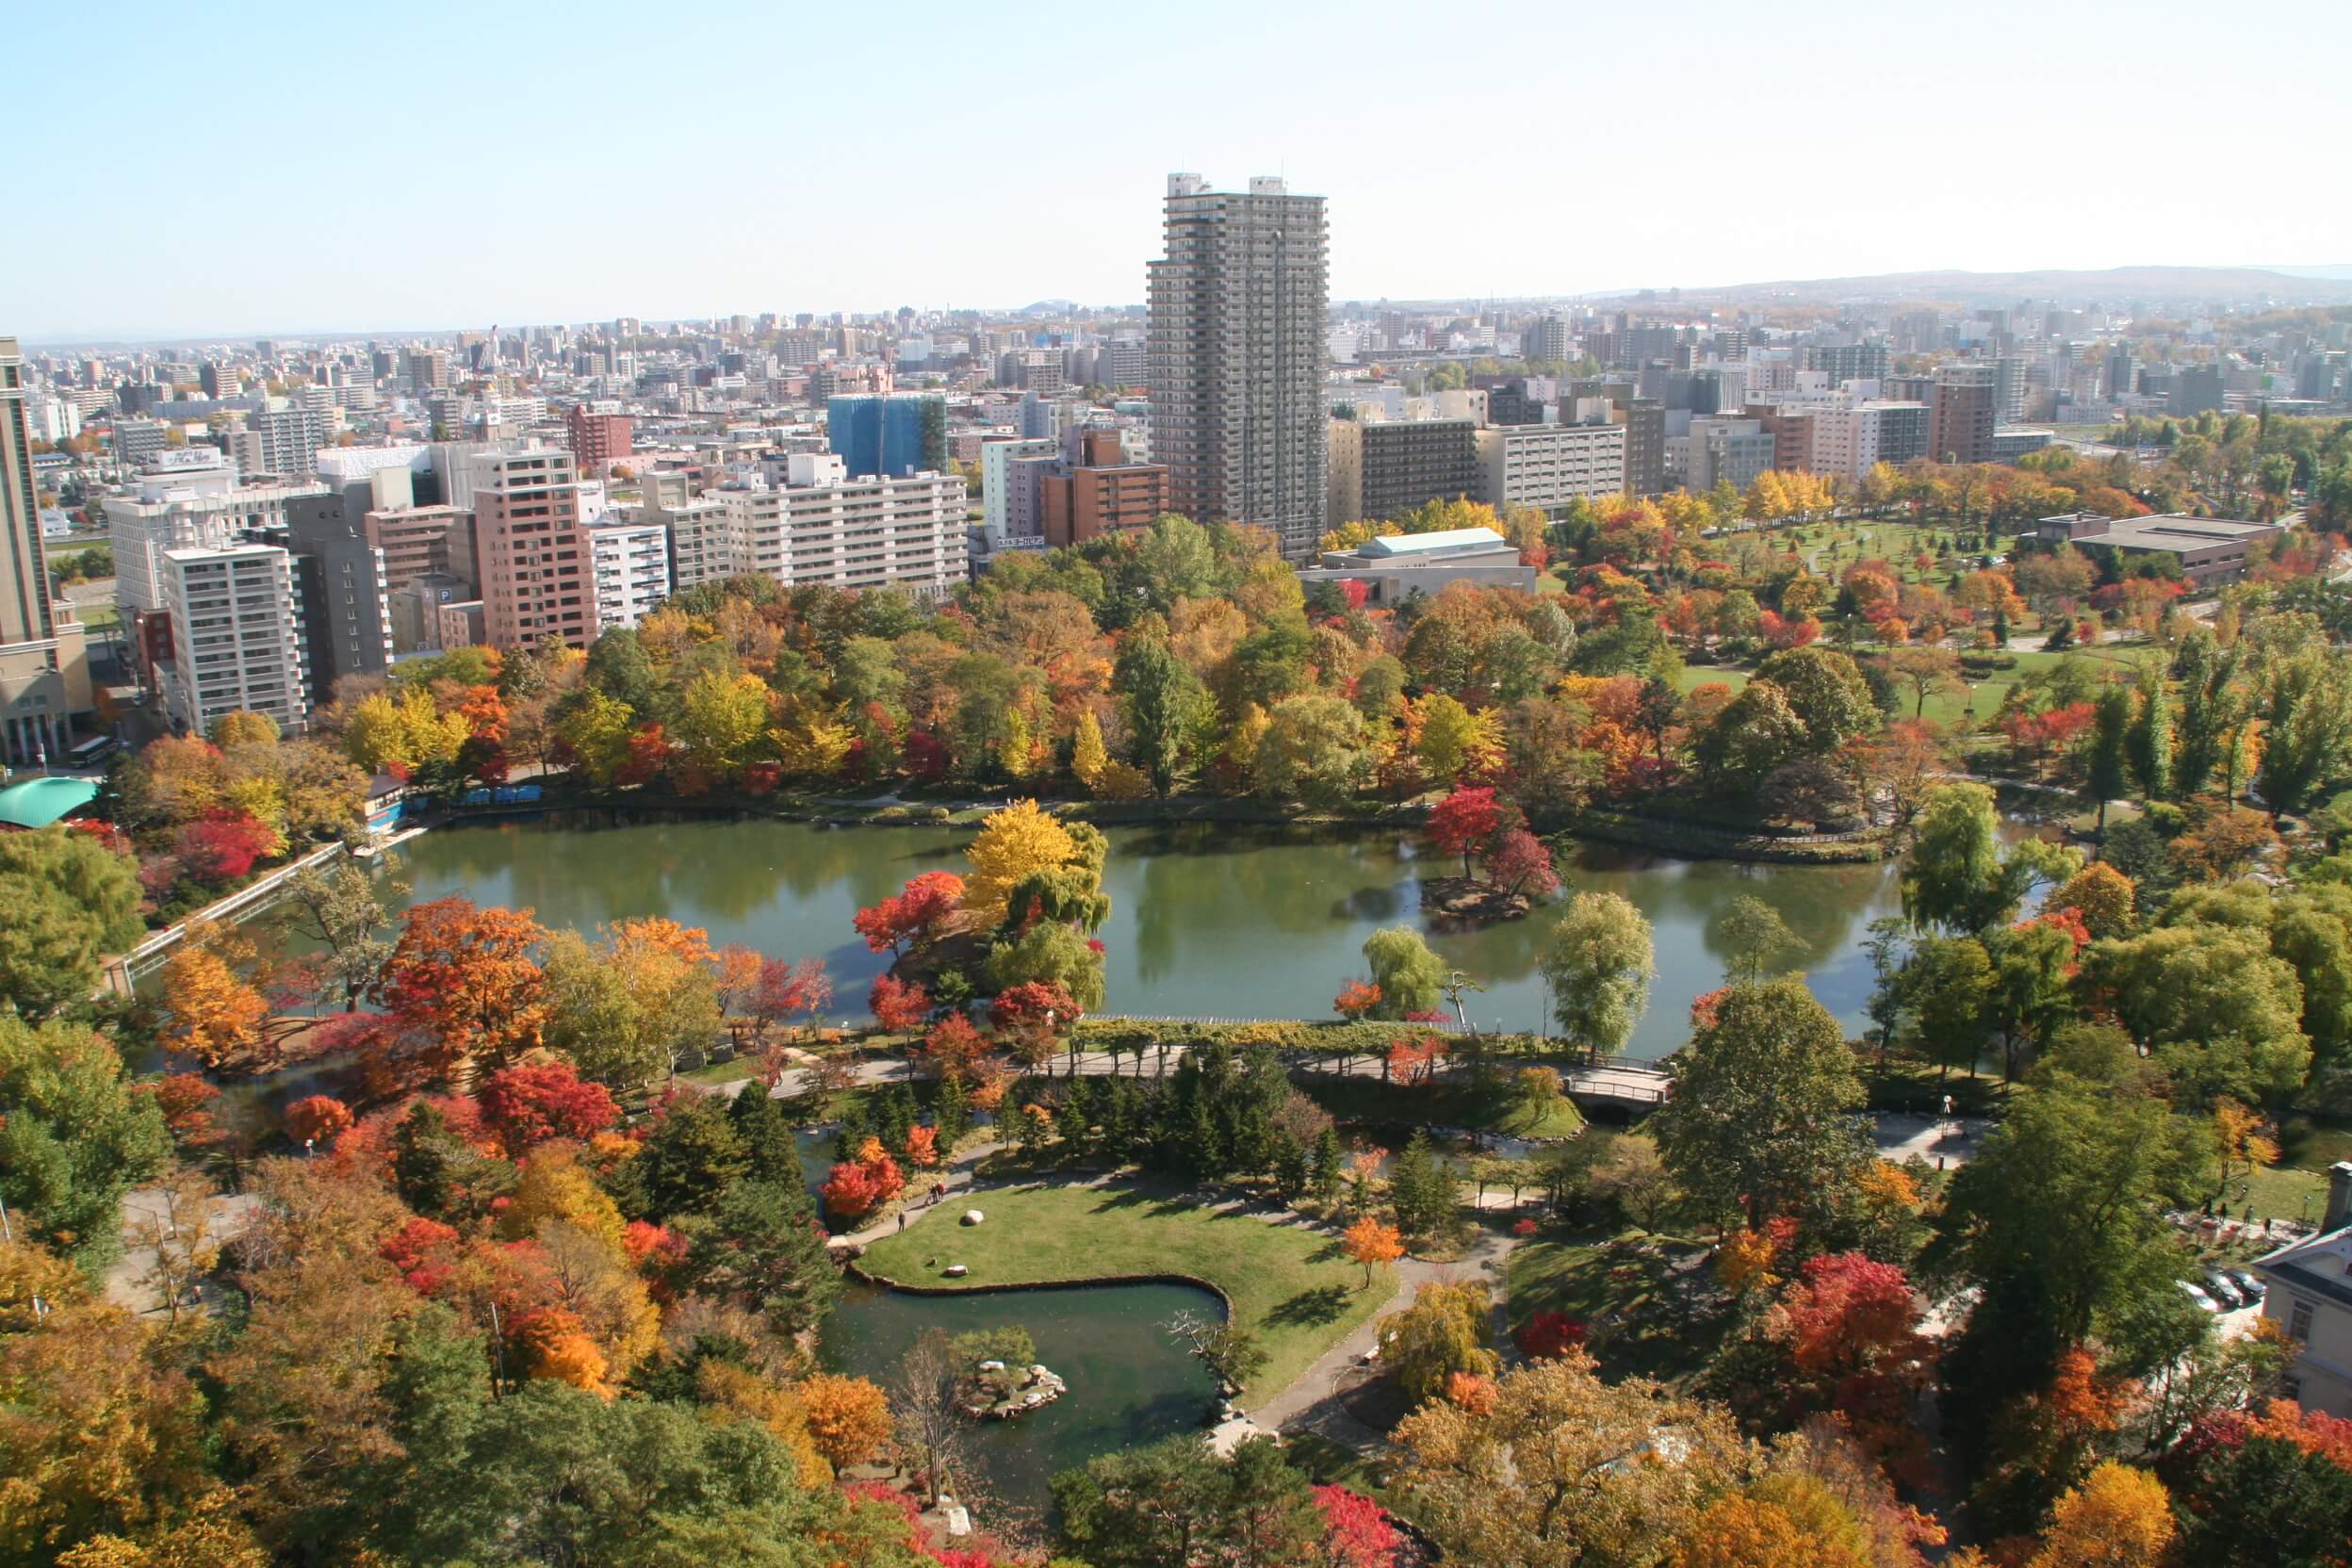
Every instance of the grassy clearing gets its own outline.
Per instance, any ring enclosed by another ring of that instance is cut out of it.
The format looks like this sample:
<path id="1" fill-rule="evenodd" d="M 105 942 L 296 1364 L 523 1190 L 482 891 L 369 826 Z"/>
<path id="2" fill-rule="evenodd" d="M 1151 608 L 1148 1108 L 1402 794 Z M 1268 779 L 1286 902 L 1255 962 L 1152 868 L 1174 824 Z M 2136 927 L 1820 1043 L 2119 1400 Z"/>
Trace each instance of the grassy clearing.
<path id="1" fill-rule="evenodd" d="M 2233 1214 L 2243 1215 L 2250 1202 L 2254 1218 L 2262 1219 L 2314 1220 L 2324 1214 L 2328 1181 L 2321 1172 L 2281 1165 L 2255 1169 L 2243 1196 L 2230 1199 L 2229 1206 Z"/>
<path id="2" fill-rule="evenodd" d="M 1184 1194 L 1142 1186 L 1059 1187 L 988 1190 L 970 1200 L 988 1215 L 984 1225 L 967 1229 L 939 1220 L 886 1237 L 868 1250 L 863 1266 L 878 1277 L 904 1284 L 964 1288 L 1161 1274 L 1182 1274 L 1213 1282 L 1232 1300 L 1237 1323 L 1256 1333 L 1271 1358 L 1250 1390 L 1264 1395 L 1287 1386 L 1325 1351 L 1384 1304 L 1396 1289 L 1394 1268 L 1379 1267 L 1366 1290 L 1362 1267 L 1348 1260 L 1335 1238 L 1291 1225 L 1271 1224 L 1247 1214 L 1214 1214 Z M 960 1281 L 946 1280 L 942 1269 L 953 1262 L 971 1271 Z"/>
<path id="3" fill-rule="evenodd" d="M 1676 674 L 1675 682 L 1678 691 L 1687 694 L 1711 682 L 1726 685 L 1735 694 L 1746 685 L 1751 678 L 1750 671 L 1727 665 L 1686 665 Z"/>
<path id="4" fill-rule="evenodd" d="M 1709 1250 L 1694 1243 L 1630 1229 L 1616 1234 L 1548 1234 L 1522 1243 L 1508 1261 L 1508 1317 L 1514 1331 L 1541 1310 L 1560 1310 L 1588 1325 L 1590 1347 L 1608 1374 L 1649 1376 L 1670 1383 L 1696 1373 L 1713 1357 L 1731 1317 L 1713 1298 L 1711 1277 L 1698 1261 Z"/>

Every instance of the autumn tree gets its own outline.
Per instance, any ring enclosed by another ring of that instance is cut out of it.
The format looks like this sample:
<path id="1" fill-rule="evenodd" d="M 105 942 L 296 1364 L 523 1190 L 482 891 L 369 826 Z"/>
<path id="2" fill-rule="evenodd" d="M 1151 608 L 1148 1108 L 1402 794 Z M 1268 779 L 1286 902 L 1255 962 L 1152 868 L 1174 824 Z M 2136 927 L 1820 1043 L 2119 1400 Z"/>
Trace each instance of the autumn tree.
<path id="1" fill-rule="evenodd" d="M 869 1460 L 889 1442 L 892 1429 L 887 1396 L 881 1388 L 867 1379 L 820 1373 L 803 1380 L 795 1388 L 809 1435 L 818 1451 L 838 1471 Z"/>
<path id="2" fill-rule="evenodd" d="M 961 902 L 976 925 L 985 929 L 1004 924 L 1014 887 L 1034 874 L 1064 866 L 1078 856 L 1078 844 L 1065 826 L 1032 800 L 1024 800 L 991 815 L 966 853 L 973 873 L 965 882 Z"/>
<path id="3" fill-rule="evenodd" d="M 412 906 L 375 991 L 390 1018 L 426 1041 L 423 1066 L 436 1074 L 469 1079 L 480 1067 L 501 1065 L 539 1044 L 548 1018 L 544 976 L 531 953 L 547 936 L 526 911 L 478 907 L 467 899 L 452 897 Z"/>
<path id="4" fill-rule="evenodd" d="M 1492 787 L 1456 788 L 1430 808 L 1426 829 L 1432 843 L 1444 853 L 1462 856 L 1464 879 L 1472 875 L 1472 858 L 1485 849 L 1502 825 L 1502 813 Z"/>
<path id="5" fill-rule="evenodd" d="M 920 1029 L 931 1010 L 931 998 L 921 985 L 899 980 L 887 972 L 876 977 L 869 992 L 868 1005 L 879 1028 L 894 1033 Z"/>
<path id="6" fill-rule="evenodd" d="M 236 928 L 196 922 L 166 960 L 162 974 L 162 1041 L 167 1048 L 215 1070 L 232 1063 L 272 1066 L 281 1045 L 297 1020 L 273 1020 L 270 1001 L 246 972 L 257 963 L 253 943 Z"/>
<path id="7" fill-rule="evenodd" d="M 1723 1411 L 1673 1396 L 1644 1378 L 1604 1384 L 1588 1356 L 1573 1352 L 1507 1372 L 1496 1381 L 1492 1410 L 1480 1414 L 1443 1400 L 1425 1405 L 1397 1428 L 1394 1487 L 1412 1504 L 1413 1516 L 1452 1560 L 1565 1568 L 1601 1561 L 1662 1562 L 1713 1499 L 1728 1493 L 1758 1469 L 1758 1459 Z"/>
<path id="8" fill-rule="evenodd" d="M 2026 1560 L 2026 1568 L 2159 1568 L 2166 1561 L 2176 1530 L 2169 1494 L 2162 1481 L 2149 1473 L 2110 1461 L 2098 1465 L 2079 1487 L 2068 1490 L 2059 1498 L 2037 1549 Z"/>
<path id="9" fill-rule="evenodd" d="M 1364 1267 L 1364 1288 L 1370 1288 L 1374 1266 L 1394 1262 L 1404 1254 L 1403 1239 L 1397 1229 L 1367 1213 L 1350 1225 L 1344 1233 L 1343 1245 L 1348 1256 Z"/>
<path id="10" fill-rule="evenodd" d="M 620 1107 L 604 1085 L 582 1079 L 573 1064 L 559 1060 L 521 1061 L 487 1075 L 476 1096 L 484 1127 L 497 1136 L 509 1157 L 520 1157 L 538 1145 L 553 1138 L 583 1142 L 620 1120 Z"/>

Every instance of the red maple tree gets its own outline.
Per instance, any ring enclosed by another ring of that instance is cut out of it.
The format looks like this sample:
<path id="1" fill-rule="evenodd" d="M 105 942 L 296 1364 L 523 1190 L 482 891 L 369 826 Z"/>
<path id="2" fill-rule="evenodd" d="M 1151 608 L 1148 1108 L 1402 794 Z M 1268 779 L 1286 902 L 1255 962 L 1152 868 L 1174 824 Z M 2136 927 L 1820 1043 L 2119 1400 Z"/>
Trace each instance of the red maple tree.
<path id="1" fill-rule="evenodd" d="M 1465 879 L 1471 875 L 1471 858 L 1487 844 L 1502 824 L 1502 809 L 1492 787 L 1455 789 L 1431 808 L 1426 828 L 1432 842 L 1445 853 L 1462 855 Z"/>
<path id="2" fill-rule="evenodd" d="M 522 1062 L 500 1070 L 486 1078 L 477 1096 L 483 1121 L 510 1158 L 516 1158 L 542 1142 L 558 1138 L 580 1141 L 615 1125 L 621 1118 L 620 1107 L 605 1086 L 582 1079 L 568 1061 Z"/>

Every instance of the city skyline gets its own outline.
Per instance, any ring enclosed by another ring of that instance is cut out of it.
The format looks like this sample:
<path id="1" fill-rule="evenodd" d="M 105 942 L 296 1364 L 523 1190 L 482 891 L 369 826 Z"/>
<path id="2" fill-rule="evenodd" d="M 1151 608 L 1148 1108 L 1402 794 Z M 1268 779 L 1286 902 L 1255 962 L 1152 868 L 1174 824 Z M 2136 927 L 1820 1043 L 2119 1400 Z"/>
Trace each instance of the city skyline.
<path id="1" fill-rule="evenodd" d="M 2142 8 L 2126 34 L 2089 6 L 1950 8 L 1905 17 L 1826 5 L 1793 57 L 1781 16 L 1701 5 L 1667 38 L 1631 13 L 1515 18 L 1505 34 L 1444 40 L 1402 7 L 1206 9 L 1182 33 L 1114 17 L 1083 31 L 918 3 L 906 17 L 924 54 L 878 59 L 848 17 L 714 13 L 692 30 L 647 31 L 618 8 L 583 7 L 560 29 L 479 10 L 427 7 L 395 37 L 356 17 L 245 7 L 243 27 L 136 6 L 107 52 L 74 49 L 62 14 L 12 22 L 28 71 L 21 163 L 54 174 L 90 157 L 87 110 L 118 105 L 134 133 L 156 115 L 125 89 L 207 102 L 224 85 L 249 111 L 218 124 L 204 160 L 131 164 L 106 243 L 14 247 L 0 262 L 0 288 L 26 342 L 443 330 L 511 322 L 1028 303 L 1040 298 L 1139 304 L 1166 173 L 1196 170 L 1219 186 L 1272 174 L 1330 202 L 1333 299 L 1518 298 L 1933 269 L 2086 268 L 2133 264 L 2329 267 L 2352 257 L 2352 216 L 2327 205 L 2323 138 L 2285 134 L 2250 157 L 2224 124 L 2324 125 L 2331 94 L 2236 50 L 2201 59 L 2194 89 L 2170 87 L 2180 27 L 2211 25 L 2183 4 Z M 992 159 L 990 94 L 968 87 L 1030 81 L 1070 114 L 1070 135 Z M 2342 8 L 2307 3 L 2276 19 L 2308 59 L 2352 41 Z M 499 188 L 529 188 L 562 169 L 568 198 L 524 222 L 491 222 Z M 769 58 L 873 67 L 796 73 L 786 116 L 738 63 Z M 1521 85 L 1523 62 L 1549 57 L 1574 79 L 1613 82 L 1557 105 Z M 2134 136 L 2163 104 L 2210 113 L 2215 135 Z M 1404 93 L 1357 84 L 1402 79 L 1380 63 L 1434 48 L 1441 67 Z M 420 84 L 415 98 L 370 100 L 365 79 Z M 1843 82 L 1855 109 L 1823 114 L 1820 96 Z M 1776 174 L 1794 141 L 1817 177 Z M 1203 85 L 1203 99 L 1148 89 L 1178 77 Z M 855 140 L 857 157 L 793 154 Z"/>

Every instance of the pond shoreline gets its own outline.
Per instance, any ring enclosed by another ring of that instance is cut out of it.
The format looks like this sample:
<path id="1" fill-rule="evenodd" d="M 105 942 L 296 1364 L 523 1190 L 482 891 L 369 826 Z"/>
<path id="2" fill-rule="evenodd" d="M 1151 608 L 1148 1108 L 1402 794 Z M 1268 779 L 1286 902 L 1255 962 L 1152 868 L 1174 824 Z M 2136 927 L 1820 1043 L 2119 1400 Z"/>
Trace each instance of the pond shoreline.
<path id="1" fill-rule="evenodd" d="M 1215 1296 L 1231 1322 L 1235 1311 L 1232 1298 L 1219 1285 L 1200 1277 L 1171 1272 L 1108 1275 L 1031 1282 L 928 1284 L 909 1284 L 866 1269 L 858 1258 L 843 1259 L 843 1271 L 865 1284 L 910 1296 L 935 1298 L 1011 1294 L 1031 1291 L 1070 1291 L 1136 1285 L 1162 1284 L 1194 1288 Z"/>
<path id="2" fill-rule="evenodd" d="M 872 826 L 977 829 L 987 816 L 1004 808 L 999 803 L 829 802 L 779 808 L 753 797 L 687 799 L 586 796 L 522 804 L 449 807 L 438 813 L 437 826 L 469 822 L 566 817 L 594 813 L 627 814 L 651 819 L 746 818 L 807 824 L 831 829 Z M 1873 863 L 1887 858 L 1890 845 L 1884 831 L 1804 835 L 1737 832 L 1677 820 L 1603 808 L 1573 814 L 1550 836 L 1653 851 L 1680 858 L 1792 864 Z M 1290 811 L 1242 799 L 1199 795 L 1158 802 L 1041 801 L 1055 815 L 1105 827 L 1207 824 L 1303 829 L 1412 830 L 1425 824 L 1429 808 L 1413 804 L 1386 804 L 1356 812 Z"/>

